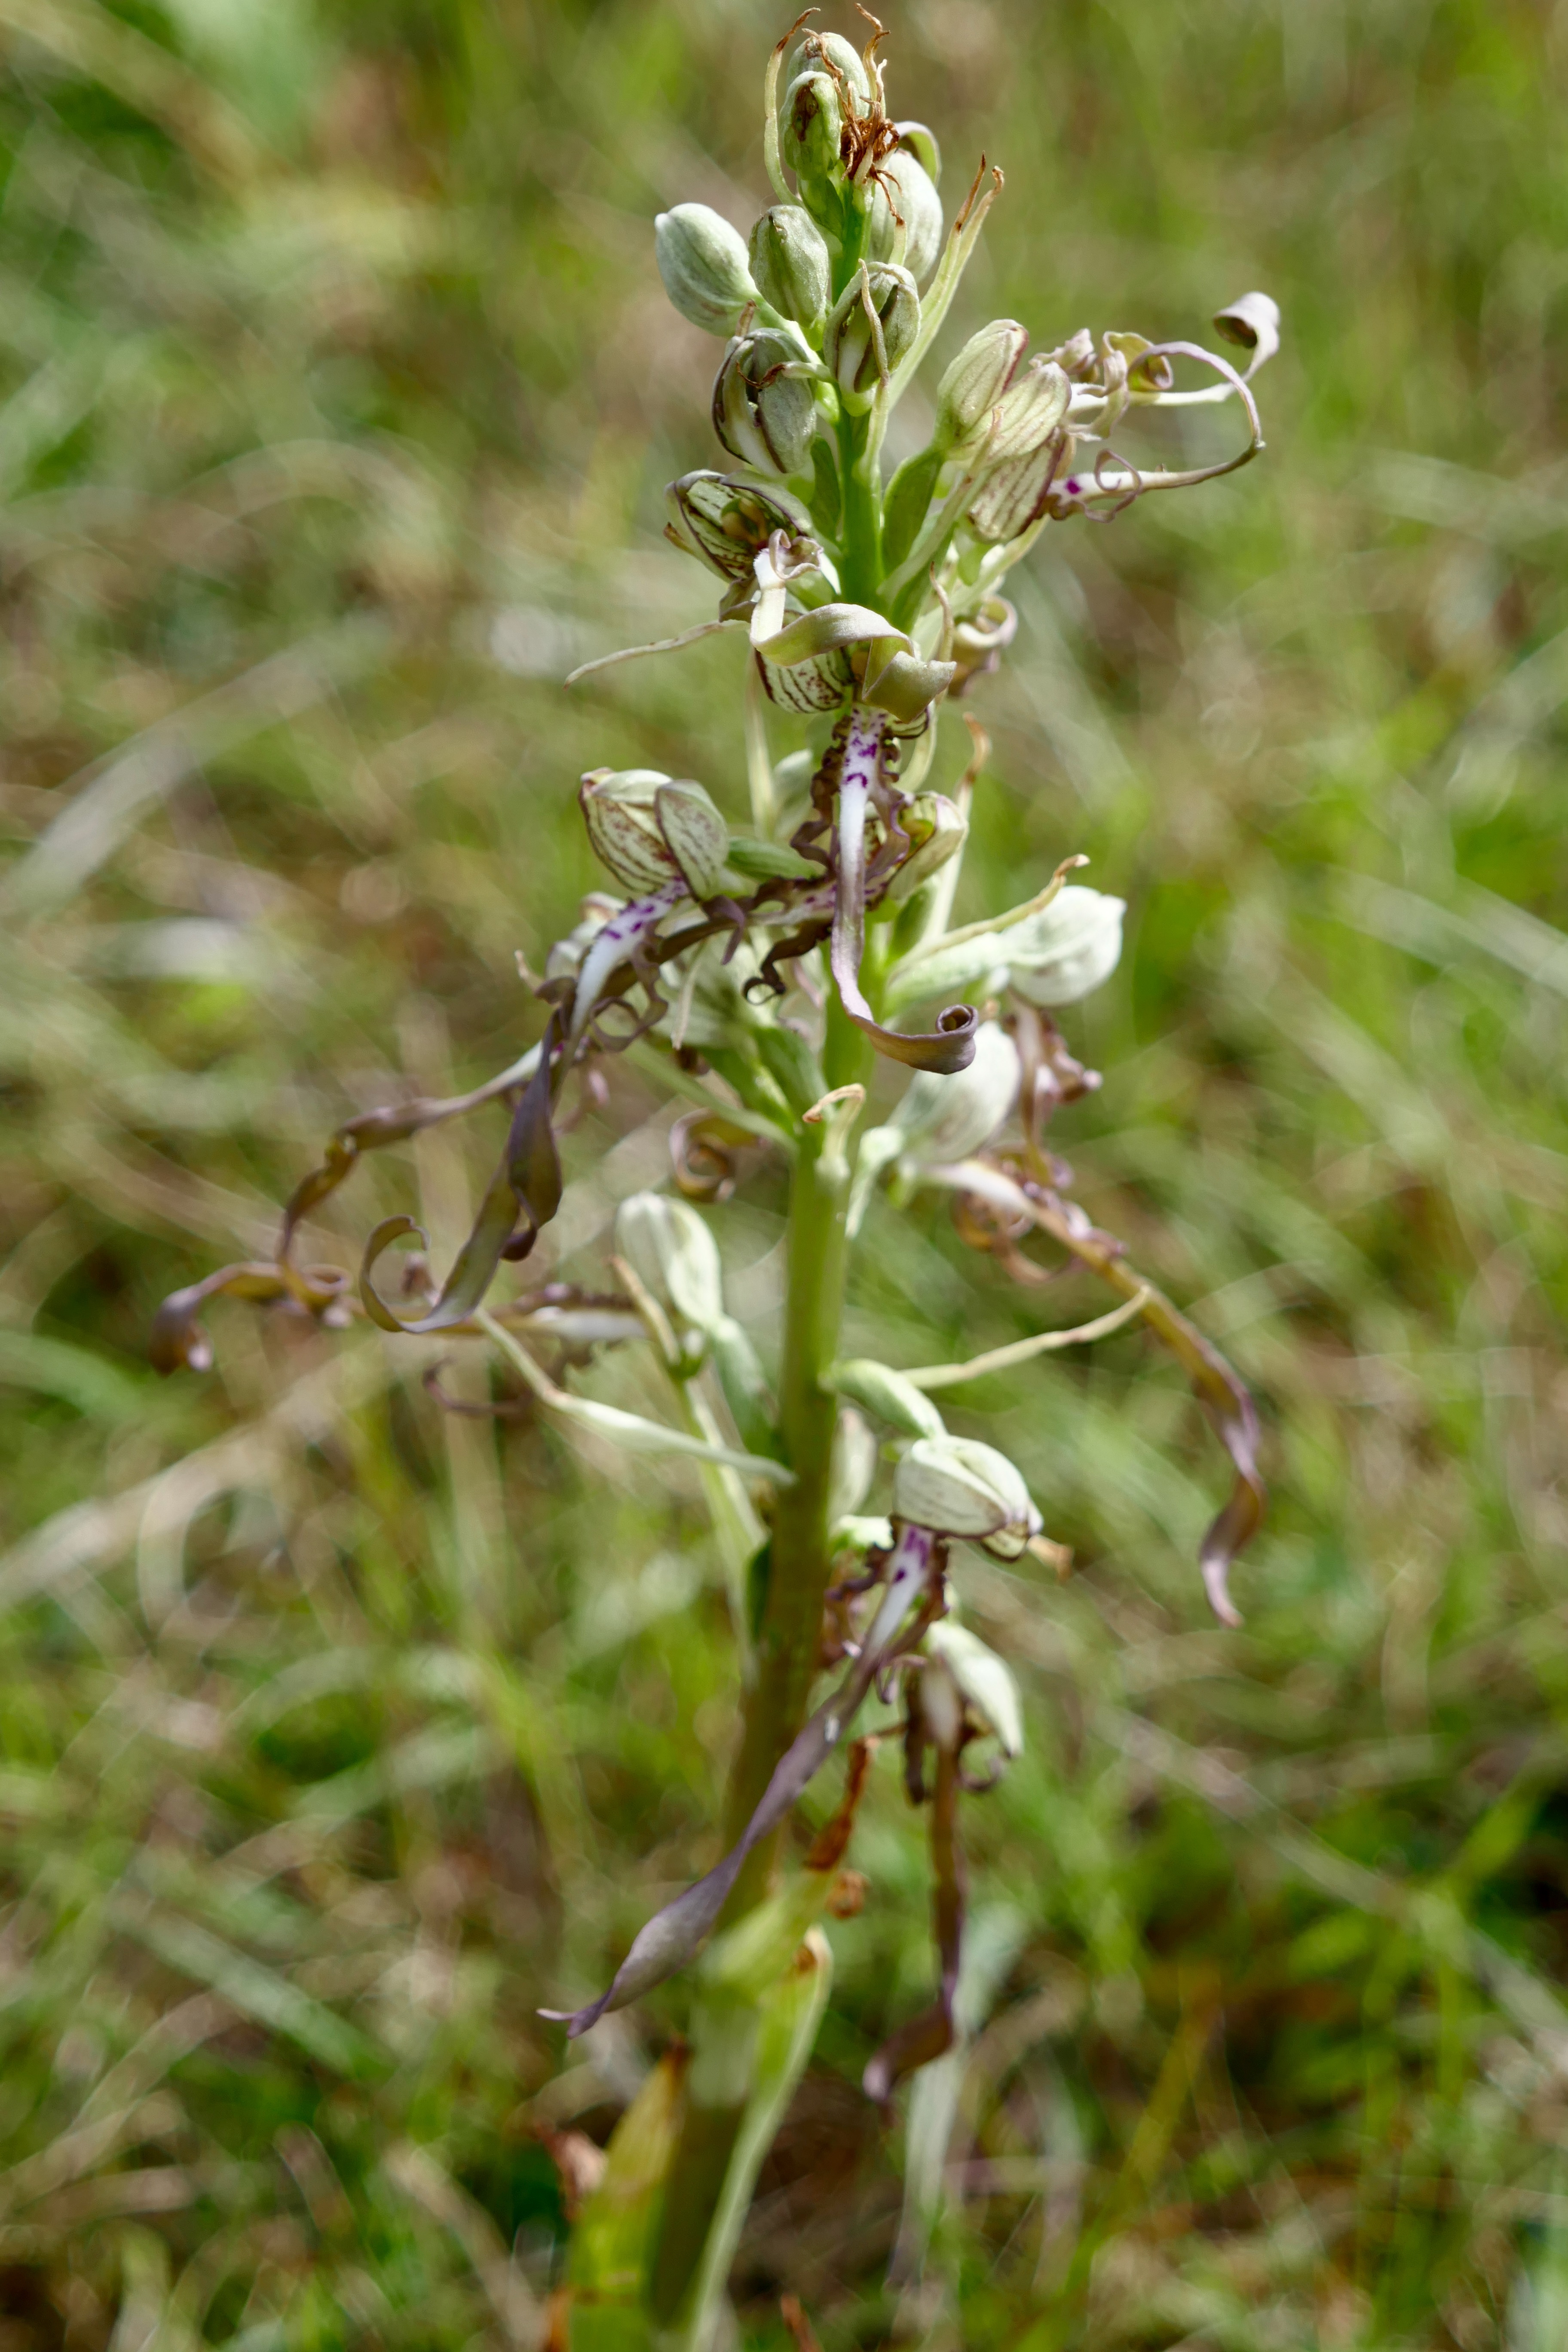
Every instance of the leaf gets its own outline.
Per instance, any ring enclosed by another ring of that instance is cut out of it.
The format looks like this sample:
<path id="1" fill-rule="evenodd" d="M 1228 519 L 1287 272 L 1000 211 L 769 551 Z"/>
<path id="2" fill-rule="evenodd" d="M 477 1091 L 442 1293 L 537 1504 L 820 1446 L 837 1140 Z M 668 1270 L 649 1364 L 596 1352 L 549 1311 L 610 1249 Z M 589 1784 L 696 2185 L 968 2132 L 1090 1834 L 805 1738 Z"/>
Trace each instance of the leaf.
<path id="1" fill-rule="evenodd" d="M 831 1948 L 819 1927 L 809 1927 L 791 1964 L 761 2000 L 750 2094 L 687 2307 L 690 2315 L 686 2341 L 693 2345 L 707 2344 L 761 2169 L 811 2056 L 831 1988 L 833 1967 Z"/>
<path id="2" fill-rule="evenodd" d="M 112 1423 L 124 1423 L 146 1408 L 145 1387 L 99 1350 L 36 1333 L 0 1327 L 0 1381 L 61 1399 L 87 1418 Z"/>
<path id="3" fill-rule="evenodd" d="M 689 2053 L 678 2044 L 664 2053 L 621 2117 L 609 2142 L 603 2177 L 584 2204 L 572 2235 L 564 2282 L 572 2305 L 571 2341 L 574 2352 L 616 2352 L 647 2342 L 646 2290 L 668 2173 L 679 2141 Z"/>

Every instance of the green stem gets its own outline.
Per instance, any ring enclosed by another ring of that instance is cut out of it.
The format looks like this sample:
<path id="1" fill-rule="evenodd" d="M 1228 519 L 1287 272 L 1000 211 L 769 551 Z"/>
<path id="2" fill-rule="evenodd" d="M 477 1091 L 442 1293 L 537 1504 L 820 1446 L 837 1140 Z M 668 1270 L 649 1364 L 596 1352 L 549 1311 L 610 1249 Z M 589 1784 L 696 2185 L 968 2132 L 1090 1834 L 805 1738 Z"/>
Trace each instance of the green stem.
<path id="1" fill-rule="evenodd" d="M 853 1169 L 831 1122 L 801 1122 L 793 1179 L 788 1236 L 788 1286 L 779 1397 L 782 1451 L 795 1480 L 777 1499 L 772 1526 L 766 1589 L 721 1829 L 725 1851 L 741 1837 L 778 1762 L 804 1723 L 817 1666 L 825 1595 L 831 1571 L 829 1503 L 837 1406 L 825 1378 L 838 1351 L 846 1274 L 846 1217 Z M 710 2016 L 700 2002 L 691 2022 L 696 2039 L 679 2146 L 673 2160 L 648 2289 L 655 2316 L 667 2326 L 685 2309 L 691 2326 L 693 2291 L 717 2217 L 727 2210 L 724 2193 L 744 2120 L 760 2014 Z M 876 410 L 858 418 L 840 413 L 838 436 L 843 493 L 842 593 L 851 602 L 874 599 L 880 582 L 881 508 L 879 456 L 884 417 Z M 829 1090 L 862 1080 L 869 1056 L 866 1042 L 830 992 L 823 1065 Z M 746 1860 L 721 1917 L 728 1925 L 765 1899 L 776 1871 L 782 1832 L 760 1842 Z M 715 2245 L 707 2267 L 730 2258 Z"/>
<path id="2" fill-rule="evenodd" d="M 843 495 L 841 589 L 847 602 L 871 604 L 879 593 L 881 570 L 881 499 L 879 458 L 879 430 L 873 443 L 873 428 L 881 423 L 876 409 L 859 416 L 841 411 L 837 426 Z"/>
<path id="3" fill-rule="evenodd" d="M 788 1240 L 789 1277 L 779 1402 L 784 1453 L 796 1477 L 778 1500 L 772 1528 L 768 1582 L 756 1645 L 753 1679 L 743 1701 L 742 1736 L 726 1797 L 721 1842 L 727 1849 L 743 1831 L 779 1759 L 804 1723 L 816 1671 L 825 1594 L 831 1572 L 829 1504 L 837 1402 L 824 1379 L 838 1350 L 844 1290 L 849 1165 L 826 1123 L 802 1126 L 792 1192 Z M 742 2020 L 731 2019 L 714 2063 L 705 2066 L 698 2047 L 651 2283 L 654 2313 L 666 2324 L 679 2311 L 698 2268 L 740 2131 L 750 2085 L 750 2040 Z M 760 1843 L 748 1858 L 723 1914 L 726 1924 L 752 1909 L 768 1894 L 777 1864 L 781 1832 Z M 864 1041 L 842 1016 L 831 1021 L 826 1050 L 830 1084 L 848 1084 L 864 1064 Z"/>

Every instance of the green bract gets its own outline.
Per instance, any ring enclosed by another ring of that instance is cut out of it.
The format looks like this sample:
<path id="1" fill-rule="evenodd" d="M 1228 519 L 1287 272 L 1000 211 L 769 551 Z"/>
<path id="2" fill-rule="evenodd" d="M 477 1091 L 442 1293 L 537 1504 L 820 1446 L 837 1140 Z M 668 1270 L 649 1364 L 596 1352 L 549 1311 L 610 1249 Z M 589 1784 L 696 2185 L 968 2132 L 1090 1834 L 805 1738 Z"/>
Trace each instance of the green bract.
<path id="1" fill-rule="evenodd" d="M 949 796 L 939 793 L 922 793 L 901 813 L 900 822 L 912 846 L 894 876 L 886 895 L 894 906 L 904 903 L 953 857 L 961 853 L 968 835 L 967 820 Z"/>
<path id="2" fill-rule="evenodd" d="M 870 259 L 900 261 L 919 282 L 925 279 L 937 260 L 943 240 L 944 223 L 940 195 L 921 162 L 910 152 L 896 152 L 878 167 L 868 221 L 866 250 Z"/>

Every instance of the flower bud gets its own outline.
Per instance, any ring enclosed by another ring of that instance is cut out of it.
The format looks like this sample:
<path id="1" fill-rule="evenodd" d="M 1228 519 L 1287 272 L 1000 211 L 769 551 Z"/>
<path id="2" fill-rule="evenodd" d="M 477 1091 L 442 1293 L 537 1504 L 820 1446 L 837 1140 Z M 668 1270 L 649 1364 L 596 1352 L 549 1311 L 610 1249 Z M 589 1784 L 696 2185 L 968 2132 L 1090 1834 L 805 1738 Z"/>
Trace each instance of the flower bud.
<path id="1" fill-rule="evenodd" d="M 1004 1454 L 981 1442 L 944 1435 L 919 1438 L 896 1466 L 893 1491 L 894 1516 L 936 1532 L 977 1542 L 995 1558 L 1018 1559 L 1043 1523 L 1019 1473 Z"/>
<path id="2" fill-rule="evenodd" d="M 697 469 L 668 486 L 666 494 L 671 515 L 664 534 L 676 545 L 709 564 L 722 579 L 752 581 L 754 574 L 754 558 L 781 528 L 792 541 L 811 529 L 805 511 L 787 502 L 776 492 L 707 469 Z"/>
<path id="3" fill-rule="evenodd" d="M 661 1194 L 643 1192 L 627 1196 L 617 1208 L 615 1223 L 616 1249 L 679 1328 L 689 1328 L 706 1335 L 726 1319 L 718 1249 L 707 1223 L 688 1202 Z"/>
<path id="4" fill-rule="evenodd" d="M 743 242 L 737 231 L 710 206 L 689 202 L 655 216 L 656 258 L 668 299 L 683 317 L 703 331 L 722 337 L 733 335 L 743 310 L 757 299 Z"/>
<path id="5" fill-rule="evenodd" d="M 673 782 L 658 771 L 596 771 L 584 775 L 578 794 L 594 849 L 618 881 L 635 894 L 643 897 L 679 879 L 697 898 L 710 898 L 721 888 L 729 833 L 723 818 L 702 787 L 689 781 Z"/>
<path id="6" fill-rule="evenodd" d="M 1123 901 L 1080 885 L 1064 887 L 1045 909 L 1002 929 L 974 935 L 925 955 L 911 954 L 889 974 L 883 999 L 890 1016 L 925 1001 L 1009 987 L 1036 1006 L 1058 1006 L 1079 1001 L 1110 976 L 1120 958 Z M 927 1080 L 917 1078 L 904 1099 L 907 1105 Z M 975 1064 L 960 1076 L 972 1080 Z M 935 1157 L 921 1145 L 918 1156 Z M 953 1087 L 957 1078 L 934 1083 Z M 895 1118 L 907 1115 L 901 1103 Z"/>
<path id="7" fill-rule="evenodd" d="M 901 1433 L 915 1437 L 940 1436 L 945 1433 L 941 1413 L 925 1393 L 891 1368 L 871 1359 L 849 1359 L 834 1365 L 830 1381 L 837 1392 Z"/>
<path id="8" fill-rule="evenodd" d="M 694 897 L 701 900 L 714 897 L 721 889 L 728 849 L 728 825 L 705 789 L 691 780 L 677 780 L 663 786 L 656 792 L 657 818 L 670 853 Z"/>
<path id="9" fill-rule="evenodd" d="M 802 205 L 780 204 L 766 211 L 752 227 L 749 247 L 752 274 L 760 296 L 776 311 L 798 323 L 814 343 L 819 341 L 831 297 L 831 261 L 825 238 L 808 212 Z"/>
<path id="10" fill-rule="evenodd" d="M 970 339 L 944 372 L 937 389 L 937 417 L 934 441 L 947 450 L 988 429 L 992 412 L 1006 392 L 1029 341 L 1026 330 L 1016 320 L 994 320 Z"/>
<path id="11" fill-rule="evenodd" d="M 920 1710 L 924 1731 L 939 1748 L 956 1755 L 963 1744 L 965 1726 L 964 1699 L 954 1677 L 939 1654 L 931 1654 L 923 1668 L 920 1685 Z"/>
<path id="12" fill-rule="evenodd" d="M 1047 355 L 1054 362 L 1073 380 L 1081 380 L 1092 373 L 1098 361 L 1093 337 L 1089 330 L 1085 328 L 1075 331 L 1067 341 Z"/>
<path id="13" fill-rule="evenodd" d="M 914 341 L 920 327 L 921 305 L 913 276 L 904 268 L 889 263 L 865 264 L 843 292 L 827 320 L 824 341 L 824 359 L 852 405 L 867 406 L 885 371 L 889 374 Z"/>
<path id="14" fill-rule="evenodd" d="M 1001 935 L 1007 951 L 1009 984 L 1017 995 L 1038 1007 L 1056 1007 L 1077 1002 L 1108 979 L 1120 960 L 1125 901 L 1083 886 L 1066 886 L 1046 909 Z"/>
<path id="15" fill-rule="evenodd" d="M 931 179 L 915 153 L 900 151 L 889 155 L 878 168 L 873 186 L 865 251 L 870 260 L 900 260 L 917 280 L 923 280 L 936 262 L 943 242 L 944 222 L 941 201 Z"/>
<path id="16" fill-rule="evenodd" d="M 1016 538 L 1036 521 L 1047 505 L 1060 457 L 1058 446 L 1047 444 L 1038 449 L 1004 460 L 990 472 L 970 508 L 965 520 L 977 539 L 998 545 Z"/>
<path id="17" fill-rule="evenodd" d="M 890 1117 L 888 1129 L 899 1138 L 899 1157 L 924 1163 L 949 1163 L 965 1159 L 986 1144 L 1011 1114 L 1021 1083 L 1020 1059 L 1012 1039 L 996 1022 L 984 1022 L 975 1032 L 973 1058 L 964 1069 L 951 1076 L 918 1072 Z"/>
<path id="18" fill-rule="evenodd" d="M 918 793 L 900 816 L 900 824 L 914 845 L 889 882 L 884 897 L 893 904 L 902 904 L 963 846 L 968 829 L 967 820 L 953 801 L 938 792 Z"/>
<path id="19" fill-rule="evenodd" d="M 1030 455 L 1047 444 L 1067 413 L 1071 390 L 1064 372 L 1049 358 L 1036 358 L 1023 377 L 1011 383 L 996 404 L 999 413 L 987 446 L 990 454 L 996 458 L 1012 458 Z"/>
<path id="20" fill-rule="evenodd" d="M 807 69 L 798 74 L 789 85 L 779 110 L 782 161 L 795 173 L 802 202 L 816 213 L 844 175 L 839 153 L 843 130 L 843 108 L 839 84 L 826 71 Z"/>
<path id="21" fill-rule="evenodd" d="M 762 473 L 781 477 L 810 472 L 810 448 L 819 424 L 812 383 L 784 371 L 802 358 L 798 345 L 775 331 L 764 331 L 732 341 L 713 387 L 712 417 L 715 431 L 728 451 Z"/>
<path id="22" fill-rule="evenodd" d="M 862 55 L 847 37 L 835 32 L 812 30 L 804 37 L 787 63 L 784 78 L 787 85 L 809 71 L 825 71 L 848 92 L 858 111 L 866 110 L 872 97 L 872 83 Z"/>
<path id="23" fill-rule="evenodd" d="M 1016 1684 L 1005 1662 L 970 1631 L 949 1617 L 939 1620 L 928 1631 L 925 1642 L 926 1654 L 944 1669 L 966 1713 L 995 1737 L 1004 1757 L 1013 1758 L 1021 1753 L 1024 1744 L 1023 1721 Z M 929 1720 L 931 1711 L 928 1703 L 925 1708 Z M 922 1686 L 922 1702 L 928 1696 Z"/>

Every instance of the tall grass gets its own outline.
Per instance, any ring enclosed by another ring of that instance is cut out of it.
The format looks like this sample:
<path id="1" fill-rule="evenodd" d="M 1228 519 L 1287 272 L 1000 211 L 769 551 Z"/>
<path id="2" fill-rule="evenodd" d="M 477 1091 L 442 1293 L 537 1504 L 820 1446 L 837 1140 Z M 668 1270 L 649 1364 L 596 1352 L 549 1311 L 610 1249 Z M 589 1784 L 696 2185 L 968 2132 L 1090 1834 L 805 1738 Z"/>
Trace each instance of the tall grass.
<path id="1" fill-rule="evenodd" d="M 696 425 L 712 352 L 661 306 L 650 216 L 700 196 L 745 222 L 761 186 L 753 70 L 781 25 L 736 0 L 248 5 L 0 0 L 0 575 L 7 618 L 0 1061 L 0 2343 L 112 2348 L 534 2342 L 564 2221 L 553 2135 L 600 2138 L 671 2030 L 679 1982 L 570 2058 L 533 2011 L 599 1982 L 715 1816 L 726 1639 L 718 1568 L 669 1486 L 525 1416 L 444 1413 L 422 1382 L 438 1350 L 215 1312 L 217 1370 L 160 1385 L 144 1367 L 153 1305 L 164 1291 L 266 1241 L 276 1208 L 325 1134 L 401 1088 L 445 1090 L 500 1066 L 530 1035 L 514 953 L 539 957 L 593 880 L 569 786 L 594 764 L 700 775 L 739 811 L 742 757 L 717 688 L 736 656 L 697 646 L 625 687 L 557 685 L 574 659 L 699 618 L 704 592 L 663 548 L 658 491 L 670 474 L 712 462 Z M 990 310 L 1026 320 L 1048 343 L 1125 298 L 1125 320 L 1184 334 L 1256 283 L 1275 293 L 1288 342 L 1269 381 L 1267 460 L 1202 499 L 1063 530 L 1021 588 L 1017 648 L 981 698 L 997 749 L 981 804 L 973 905 L 1077 848 L 1132 902 L 1119 979 L 1074 1020 L 1074 1047 L 1110 1073 L 1063 1137 L 1089 1208 L 1185 1298 L 1256 1386 L 1270 1429 L 1275 1510 L 1237 1579 L 1240 1635 L 1206 1622 L 1190 1566 L 1215 1465 L 1180 1385 L 1126 1335 L 970 1392 L 965 1425 L 1017 1458 L 1079 1566 L 1061 1588 L 992 1567 L 967 1573 L 980 1629 L 1020 1664 L 1029 1755 L 978 1815 L 971 2039 L 886 2131 L 851 2086 L 929 1969 L 914 1826 L 879 1784 L 858 1841 L 864 1912 L 837 1926 L 837 1977 L 818 2058 L 765 2177 L 734 2284 L 744 2341 L 785 2342 L 781 2290 L 801 2296 L 829 2347 L 1556 2347 L 1568 2326 L 1568 1575 L 1560 1314 L 1565 1287 L 1563 704 L 1568 698 L 1568 469 L 1557 449 L 1568 211 L 1561 12 L 1383 0 L 1350 9 L 913 0 L 895 26 L 902 100 L 932 122 L 966 179 L 983 127 L 1009 175 L 954 341 Z M 854 1350 L 919 1363 L 1018 1337 L 1038 1303 L 998 1286 L 984 1329 L 957 1329 L 956 1244 L 935 1207 L 912 1255 L 906 1222 L 852 1304 Z M 666 1163 L 627 1066 L 574 1139 L 552 1263 L 571 1271 Z M 494 1144 L 438 1135 L 371 1162 L 331 1205 L 346 1249 L 379 1215 L 413 1206 L 448 1240 Z M 775 1310 L 779 1202 L 764 1170 L 739 1231 L 736 1291 L 766 1345 Z"/>

